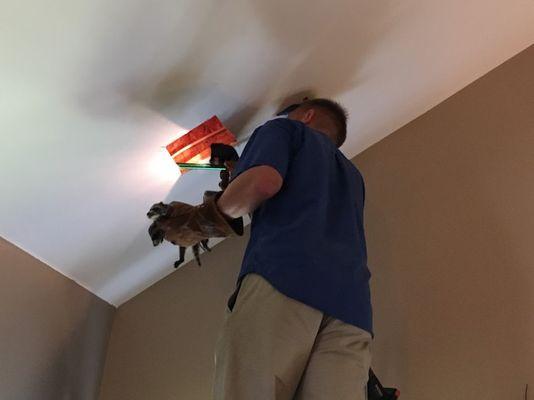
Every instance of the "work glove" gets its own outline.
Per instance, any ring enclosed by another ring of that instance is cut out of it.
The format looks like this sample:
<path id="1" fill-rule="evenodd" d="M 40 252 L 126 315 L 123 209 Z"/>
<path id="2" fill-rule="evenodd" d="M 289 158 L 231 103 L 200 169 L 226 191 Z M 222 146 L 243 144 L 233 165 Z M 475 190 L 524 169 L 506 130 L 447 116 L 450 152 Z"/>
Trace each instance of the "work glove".
<path id="1" fill-rule="evenodd" d="M 243 218 L 234 219 L 227 217 L 220 212 L 216 203 L 223 191 L 205 191 L 203 198 L 203 203 L 197 206 L 179 202 L 173 202 L 169 204 L 159 203 L 154 204 L 146 215 L 150 218 L 156 218 L 149 228 L 149 234 L 155 247 L 165 240 L 183 247 L 193 246 L 207 239 L 214 237 L 225 237 L 235 235 L 243 236 Z M 233 170 L 237 162 L 238 157 L 233 147 L 222 144 L 212 144 L 212 158 L 209 163 L 227 167 L 221 171 L 219 187 L 224 191 L 228 185 Z M 225 156 L 225 161 L 221 162 L 219 158 L 213 155 Z"/>
<path id="2" fill-rule="evenodd" d="M 197 244 L 203 240 L 216 237 L 225 237 L 237 235 L 239 236 L 243 235 L 243 222 L 242 218 L 233 219 L 226 216 L 220 212 L 216 203 L 222 192 L 218 193 L 205 199 L 202 204 L 195 206 L 180 202 L 172 202 L 169 204 L 158 203 L 152 206 L 147 215 L 150 218 L 157 216 L 157 218 L 149 228 L 149 234 L 155 246 L 159 245 L 164 239 L 176 245 L 187 247 Z"/>

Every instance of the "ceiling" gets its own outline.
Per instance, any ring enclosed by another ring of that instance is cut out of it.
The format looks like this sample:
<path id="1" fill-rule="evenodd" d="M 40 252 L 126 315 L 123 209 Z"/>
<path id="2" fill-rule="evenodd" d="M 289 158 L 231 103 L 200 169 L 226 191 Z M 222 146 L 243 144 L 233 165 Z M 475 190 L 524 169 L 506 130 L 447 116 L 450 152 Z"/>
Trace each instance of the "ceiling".
<path id="1" fill-rule="evenodd" d="M 116 306 L 173 271 L 172 264 L 177 257 L 177 249 L 169 245 L 153 249 L 146 232 L 149 222 L 144 215 L 152 203 L 164 200 L 199 202 L 204 189 L 217 189 L 217 174 L 198 170 L 181 176 L 161 147 L 215 113 L 243 140 L 254 126 L 269 118 L 287 97 L 304 93 L 337 98 L 350 110 L 349 136 L 342 150 L 350 158 L 419 115 L 534 42 L 534 3 L 530 0 L 402 0 L 267 1 L 163 0 L 152 2 L 136 0 L 52 0 L 45 2 L 13 0 L 3 4 L 0 20 L 0 126 L 1 166 L 0 235 Z"/>

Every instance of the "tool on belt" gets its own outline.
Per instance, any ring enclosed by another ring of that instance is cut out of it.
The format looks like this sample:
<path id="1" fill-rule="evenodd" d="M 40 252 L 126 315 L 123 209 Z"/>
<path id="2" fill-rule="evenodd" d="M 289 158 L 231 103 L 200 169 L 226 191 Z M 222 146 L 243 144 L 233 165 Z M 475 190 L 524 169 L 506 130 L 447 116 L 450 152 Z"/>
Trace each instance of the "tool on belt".
<path id="1" fill-rule="evenodd" d="M 368 400 L 394 400 L 398 399 L 400 395 L 400 391 L 395 388 L 384 388 L 374 373 L 371 368 L 369 371 L 369 378 L 367 386 Z"/>

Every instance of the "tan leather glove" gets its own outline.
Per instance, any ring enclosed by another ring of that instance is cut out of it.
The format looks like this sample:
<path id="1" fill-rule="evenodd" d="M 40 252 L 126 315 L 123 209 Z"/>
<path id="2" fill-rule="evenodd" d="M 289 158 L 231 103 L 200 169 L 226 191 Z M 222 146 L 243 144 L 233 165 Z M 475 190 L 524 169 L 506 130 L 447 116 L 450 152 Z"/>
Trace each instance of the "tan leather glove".
<path id="1" fill-rule="evenodd" d="M 226 237 L 236 235 L 243 236 L 243 222 L 242 218 L 233 219 L 225 216 L 219 210 L 216 203 L 222 192 L 207 199 L 202 204 L 195 206 L 180 202 L 173 202 L 168 205 L 154 205 L 151 210 L 155 207 L 161 207 L 160 215 L 149 228 L 149 233 L 155 246 L 161 243 L 164 239 L 176 245 L 186 247 L 194 245 L 203 240 L 214 237 Z"/>

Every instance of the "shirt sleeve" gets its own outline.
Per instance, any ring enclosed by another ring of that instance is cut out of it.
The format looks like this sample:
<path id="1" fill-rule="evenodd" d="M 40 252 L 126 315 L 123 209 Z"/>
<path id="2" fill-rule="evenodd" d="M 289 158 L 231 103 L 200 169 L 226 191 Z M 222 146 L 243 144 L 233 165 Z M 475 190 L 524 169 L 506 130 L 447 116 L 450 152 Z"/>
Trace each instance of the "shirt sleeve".
<path id="1" fill-rule="evenodd" d="M 295 135 L 296 127 L 292 121 L 285 119 L 274 119 L 257 128 L 249 139 L 232 175 L 232 180 L 248 169 L 258 166 L 269 166 L 277 170 L 284 180 L 295 148 Z"/>

